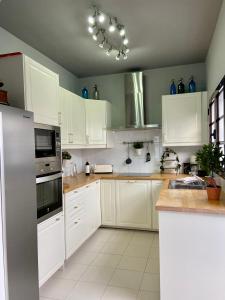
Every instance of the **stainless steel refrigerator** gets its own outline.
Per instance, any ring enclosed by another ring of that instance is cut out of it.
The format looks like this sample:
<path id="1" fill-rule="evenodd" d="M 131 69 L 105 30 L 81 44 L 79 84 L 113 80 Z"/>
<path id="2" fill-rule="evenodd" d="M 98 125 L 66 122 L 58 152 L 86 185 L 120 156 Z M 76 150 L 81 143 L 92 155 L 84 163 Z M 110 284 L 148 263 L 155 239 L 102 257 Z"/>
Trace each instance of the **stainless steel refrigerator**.
<path id="1" fill-rule="evenodd" d="M 34 139 L 33 114 L 19 109 L 4 106 L 0 104 L 0 300 L 39 300 L 38 277 L 37 235 L 36 186 L 35 182 Z"/>

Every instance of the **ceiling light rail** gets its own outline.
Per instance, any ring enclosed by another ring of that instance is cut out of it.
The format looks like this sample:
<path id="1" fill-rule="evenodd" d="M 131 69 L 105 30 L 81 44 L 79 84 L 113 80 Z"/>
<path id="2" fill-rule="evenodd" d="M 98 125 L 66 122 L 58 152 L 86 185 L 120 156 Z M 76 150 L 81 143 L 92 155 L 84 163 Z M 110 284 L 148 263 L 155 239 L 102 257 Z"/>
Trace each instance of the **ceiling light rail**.
<path id="1" fill-rule="evenodd" d="M 126 30 L 124 25 L 118 22 L 117 18 L 109 15 L 100 10 L 97 6 L 92 6 L 92 13 L 88 17 L 88 31 L 92 36 L 93 40 L 95 40 L 100 48 L 104 49 L 107 56 L 109 56 L 113 53 L 115 53 L 115 58 L 118 62 L 121 58 L 125 60 L 128 58 L 127 54 L 131 51 L 128 47 L 129 40 L 126 35 Z M 119 39 L 118 40 L 118 46 L 115 46 L 115 38 Z"/>

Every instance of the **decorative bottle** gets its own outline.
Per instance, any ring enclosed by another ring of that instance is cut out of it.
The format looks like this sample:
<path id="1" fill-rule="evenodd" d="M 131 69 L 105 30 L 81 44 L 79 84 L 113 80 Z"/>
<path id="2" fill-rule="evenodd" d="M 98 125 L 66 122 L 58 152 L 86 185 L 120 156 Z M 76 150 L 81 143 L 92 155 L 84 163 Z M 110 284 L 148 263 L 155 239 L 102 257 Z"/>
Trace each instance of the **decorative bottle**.
<path id="1" fill-rule="evenodd" d="M 185 86 L 183 82 L 183 81 L 182 77 L 179 81 L 178 88 L 178 94 L 186 93 L 185 92 Z"/>
<path id="2" fill-rule="evenodd" d="M 100 97 L 98 89 L 96 83 L 93 88 L 93 99 L 98 100 L 100 99 Z"/>
<path id="3" fill-rule="evenodd" d="M 174 80 L 175 79 L 172 79 L 170 87 L 170 93 L 171 95 L 176 94 L 176 86 Z"/>
<path id="4" fill-rule="evenodd" d="M 89 97 L 88 89 L 85 87 L 82 89 L 82 97 L 86 99 L 90 98 Z"/>
<path id="5" fill-rule="evenodd" d="M 86 176 L 89 176 L 90 174 L 90 166 L 89 162 L 86 162 L 85 167 L 85 172 Z"/>
<path id="6" fill-rule="evenodd" d="M 194 80 L 194 78 L 192 75 L 189 82 L 189 87 L 188 85 L 189 89 L 189 93 L 193 93 L 196 92 L 196 84 Z"/>

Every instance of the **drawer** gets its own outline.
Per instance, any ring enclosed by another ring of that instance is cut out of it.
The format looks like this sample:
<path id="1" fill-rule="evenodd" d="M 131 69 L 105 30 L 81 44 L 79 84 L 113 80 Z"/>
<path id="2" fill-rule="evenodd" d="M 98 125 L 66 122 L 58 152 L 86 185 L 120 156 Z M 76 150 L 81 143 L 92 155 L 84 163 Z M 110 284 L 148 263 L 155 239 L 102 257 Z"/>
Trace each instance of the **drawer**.
<path id="1" fill-rule="evenodd" d="M 85 212 L 86 211 L 81 210 L 79 211 L 77 211 L 72 213 L 66 217 L 66 219 L 65 223 L 68 224 L 74 221 L 75 219 L 80 218 L 83 220 L 84 220 L 86 215 Z"/>

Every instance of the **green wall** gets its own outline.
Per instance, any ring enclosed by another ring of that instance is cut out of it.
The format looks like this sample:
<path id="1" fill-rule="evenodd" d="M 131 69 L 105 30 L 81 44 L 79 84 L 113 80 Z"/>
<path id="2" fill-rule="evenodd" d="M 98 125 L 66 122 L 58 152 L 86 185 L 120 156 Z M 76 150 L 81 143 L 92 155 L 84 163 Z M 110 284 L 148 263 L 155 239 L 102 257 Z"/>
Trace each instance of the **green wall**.
<path id="1" fill-rule="evenodd" d="M 177 82 L 181 76 L 185 80 L 186 86 L 191 75 L 194 75 L 197 85 L 197 90 L 200 91 L 206 90 L 206 74 L 205 63 L 197 63 L 199 64 L 194 64 L 163 68 L 144 71 L 145 87 L 145 95 L 147 111 L 147 123 L 158 123 L 161 125 L 162 114 L 161 113 L 161 96 L 169 93 L 170 81 L 174 78 Z M 125 110 L 124 87 L 124 77 L 122 73 L 118 74 L 80 78 L 79 83 L 80 94 L 83 87 L 86 86 L 88 89 L 91 97 L 94 84 L 97 84 L 100 92 L 100 99 L 109 100 L 112 104 L 112 127 L 116 128 L 125 126 Z"/>

